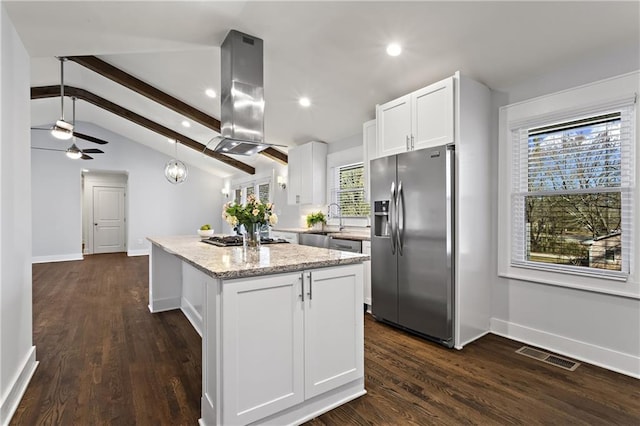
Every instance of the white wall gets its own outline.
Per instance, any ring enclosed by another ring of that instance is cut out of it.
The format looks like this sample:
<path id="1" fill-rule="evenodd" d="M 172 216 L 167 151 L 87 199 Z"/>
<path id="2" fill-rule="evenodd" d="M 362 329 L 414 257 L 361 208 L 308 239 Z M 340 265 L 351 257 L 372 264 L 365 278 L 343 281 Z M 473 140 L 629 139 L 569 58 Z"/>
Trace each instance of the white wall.
<path id="1" fill-rule="evenodd" d="M 30 119 L 29 92 L 30 63 L 28 55 L 7 15 L 4 5 L 0 5 L 0 205 L 0 396 L 0 424 L 7 424 L 13 413 L 37 365 L 35 359 L 35 348 L 32 344 L 31 235 L 31 222 L 29 124 Z"/>
<path id="2" fill-rule="evenodd" d="M 187 181 L 178 185 L 170 184 L 164 176 L 164 165 L 170 158 L 163 154 L 93 124 L 79 123 L 83 132 L 109 141 L 109 144 L 99 146 L 106 154 L 92 154 L 94 160 L 72 160 L 66 157 L 63 152 L 32 150 L 33 256 L 35 261 L 67 260 L 82 257 L 82 196 L 81 179 L 82 167 L 94 171 L 120 171 L 128 174 L 127 207 L 127 248 L 130 255 L 145 254 L 150 246 L 145 237 L 155 235 L 186 234 L 195 235 L 198 227 L 207 222 L 216 229 L 220 229 L 221 219 L 219 207 L 222 203 L 222 179 L 190 166 Z M 69 143 L 54 139 L 46 132 L 32 131 L 32 146 L 66 148 Z M 78 140 L 80 148 L 98 147 L 98 145 Z M 178 158 L 181 150 L 190 149 L 178 145 Z"/>
<path id="3" fill-rule="evenodd" d="M 637 377 L 640 377 L 640 300 L 513 279 L 496 278 L 492 291 L 492 331 L 522 341 L 539 346 Z M 636 44 L 634 48 L 624 48 L 618 51 L 608 51 L 556 69 L 529 81 L 493 94 L 493 102 L 496 109 L 493 113 L 494 140 L 497 146 L 497 107 L 551 93 L 640 69 L 640 54 Z M 492 251 L 496 257 L 495 264 L 497 277 L 497 241 L 492 242 Z M 497 186 L 497 167 L 493 167 L 496 174 L 492 177 Z M 497 235 L 497 219 L 494 219 L 494 235 Z M 640 251 L 636 249 L 636 269 L 640 263 L 637 258 Z M 498 201 L 496 192 L 494 202 L 496 206 Z"/>

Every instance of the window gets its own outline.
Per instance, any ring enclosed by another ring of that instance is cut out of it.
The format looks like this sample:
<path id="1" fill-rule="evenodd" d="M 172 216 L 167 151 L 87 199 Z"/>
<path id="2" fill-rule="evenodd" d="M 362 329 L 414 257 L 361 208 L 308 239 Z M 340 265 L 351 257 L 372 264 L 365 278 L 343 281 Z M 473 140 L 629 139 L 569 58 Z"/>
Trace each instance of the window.
<path id="1" fill-rule="evenodd" d="M 234 203 L 237 204 L 241 204 L 242 200 L 242 189 L 238 188 L 234 190 Z"/>
<path id="2" fill-rule="evenodd" d="M 364 183 L 364 167 L 362 162 L 353 164 L 335 167 L 335 182 L 337 187 L 334 190 L 334 202 L 340 206 L 340 215 L 343 217 L 365 217 L 369 215 L 369 204 L 365 202 Z"/>
<path id="3" fill-rule="evenodd" d="M 260 183 L 262 184 L 258 184 L 258 197 L 261 202 L 264 203 L 270 202 L 270 184 L 268 183 Z"/>
<path id="4" fill-rule="evenodd" d="M 633 106 L 628 106 L 583 117 L 533 128 L 512 129 L 513 155 L 513 170 L 511 199 L 512 219 L 511 265 L 532 267 L 587 274 L 617 276 L 630 274 L 633 167 Z"/>

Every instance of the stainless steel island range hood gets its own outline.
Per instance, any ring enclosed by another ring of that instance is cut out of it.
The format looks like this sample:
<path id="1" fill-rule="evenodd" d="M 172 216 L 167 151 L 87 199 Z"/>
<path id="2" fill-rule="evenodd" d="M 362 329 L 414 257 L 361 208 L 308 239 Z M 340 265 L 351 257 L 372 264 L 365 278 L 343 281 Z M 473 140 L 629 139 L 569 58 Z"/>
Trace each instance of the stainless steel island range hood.
<path id="1" fill-rule="evenodd" d="M 214 151 L 227 154 L 248 155 L 253 155 L 273 145 L 264 143 L 264 108 L 263 71 L 263 40 L 234 30 L 230 30 L 221 46 L 221 136 L 215 138 L 208 143 L 217 143 Z"/>

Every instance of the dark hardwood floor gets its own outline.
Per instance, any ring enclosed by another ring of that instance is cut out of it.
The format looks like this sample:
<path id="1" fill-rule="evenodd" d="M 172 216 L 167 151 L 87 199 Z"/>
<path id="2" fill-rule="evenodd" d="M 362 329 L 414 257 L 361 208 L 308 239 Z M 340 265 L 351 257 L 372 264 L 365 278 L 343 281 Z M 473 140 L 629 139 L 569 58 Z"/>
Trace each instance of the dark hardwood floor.
<path id="1" fill-rule="evenodd" d="M 150 314 L 147 308 L 148 258 L 112 254 L 89 256 L 83 261 L 33 265 L 34 339 L 40 364 L 12 421 L 11 425 L 196 425 L 199 417 L 201 385 L 201 343 L 199 337 L 180 311 Z M 640 425 L 640 381 L 583 363 L 574 373 L 513 353 L 521 344 L 491 334 L 467 346 L 461 351 L 449 350 L 379 323 L 367 315 L 365 322 L 365 369 L 367 394 L 311 421 L 308 425 L 555 424 Z"/>

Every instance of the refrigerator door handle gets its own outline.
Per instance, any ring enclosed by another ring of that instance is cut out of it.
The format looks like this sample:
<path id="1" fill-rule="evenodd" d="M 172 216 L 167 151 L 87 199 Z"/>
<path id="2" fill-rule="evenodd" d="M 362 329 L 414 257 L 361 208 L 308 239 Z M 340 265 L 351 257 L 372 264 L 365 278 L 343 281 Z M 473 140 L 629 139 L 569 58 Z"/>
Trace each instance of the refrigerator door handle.
<path id="1" fill-rule="evenodd" d="M 397 243 L 398 251 L 399 255 L 403 256 L 404 230 L 404 203 L 403 186 L 401 180 L 398 185 L 398 191 L 396 199 L 396 213 L 397 217 L 396 222 Z"/>
<path id="2" fill-rule="evenodd" d="M 396 194 L 395 181 L 393 181 L 391 185 L 390 193 L 389 214 L 389 221 L 391 240 L 391 244 L 392 254 L 395 255 L 396 249 L 396 239 L 395 232 L 396 234 L 395 228 L 396 230 L 395 223 L 395 212 Z"/>

